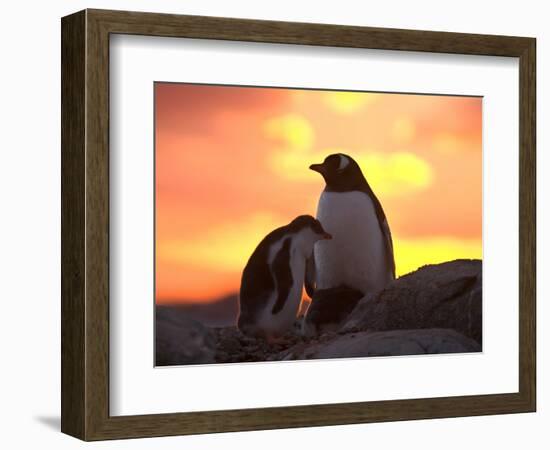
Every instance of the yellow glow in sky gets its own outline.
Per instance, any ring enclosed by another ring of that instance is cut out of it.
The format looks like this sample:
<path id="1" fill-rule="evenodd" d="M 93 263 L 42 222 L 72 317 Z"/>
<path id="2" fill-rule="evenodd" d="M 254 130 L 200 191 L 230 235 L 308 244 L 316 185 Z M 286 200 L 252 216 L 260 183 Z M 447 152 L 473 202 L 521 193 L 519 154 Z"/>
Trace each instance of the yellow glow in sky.
<path id="1" fill-rule="evenodd" d="M 308 121 L 302 116 L 295 114 L 290 114 L 283 116 L 274 118 L 269 120 L 265 125 L 265 129 L 267 137 L 276 139 L 280 139 L 293 151 L 302 152 L 311 149 L 314 141 L 314 130 Z"/>
<path id="2" fill-rule="evenodd" d="M 391 131 L 393 139 L 397 142 L 403 144 L 409 143 L 413 139 L 415 135 L 415 127 L 414 122 L 410 119 L 406 117 L 399 117 L 393 122 Z"/>
<path id="3" fill-rule="evenodd" d="M 185 239 L 169 241 L 157 247 L 158 257 L 170 262 L 184 264 L 191 260 L 197 268 L 202 268 L 206 270 L 213 265 L 219 269 L 238 272 L 243 269 L 243 260 L 244 264 L 262 238 L 278 226 L 284 225 L 284 218 L 277 217 L 268 212 L 258 212 L 238 222 L 215 225 L 210 229 L 192 239 Z"/>
<path id="4" fill-rule="evenodd" d="M 375 102 L 377 98 L 380 94 L 349 92 L 326 92 L 324 95 L 324 100 L 327 106 L 337 113 L 344 114 L 352 114 L 362 108 Z"/>
<path id="5" fill-rule="evenodd" d="M 168 245 L 157 246 L 158 257 L 170 262 L 185 264 L 188 260 L 193 260 L 195 267 L 207 270 L 212 266 L 237 273 L 242 270 L 243 265 L 264 236 L 278 226 L 284 225 L 284 219 L 266 212 L 256 214 L 245 218 L 239 222 L 225 224 L 215 227 L 201 235 L 197 236 L 192 240 L 170 241 Z M 442 262 L 460 258 L 474 259 L 482 257 L 482 250 L 481 241 L 477 239 L 459 239 L 451 237 L 422 238 L 418 239 L 401 239 L 394 236 L 394 250 L 396 261 L 396 271 L 399 276 L 410 272 L 424 265 Z"/>
<path id="6" fill-rule="evenodd" d="M 399 276 L 412 272 L 418 268 L 428 264 L 434 264 L 459 259 L 482 259 L 482 244 L 480 239 L 460 239 L 452 238 L 438 237 L 436 238 L 406 239 L 394 239 L 394 253 L 396 261 L 396 275 Z"/>

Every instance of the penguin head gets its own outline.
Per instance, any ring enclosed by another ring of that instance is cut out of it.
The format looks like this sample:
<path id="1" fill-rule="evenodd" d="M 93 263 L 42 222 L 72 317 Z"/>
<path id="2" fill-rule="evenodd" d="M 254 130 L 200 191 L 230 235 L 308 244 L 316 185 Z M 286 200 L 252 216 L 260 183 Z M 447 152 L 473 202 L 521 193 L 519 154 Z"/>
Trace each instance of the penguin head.
<path id="1" fill-rule="evenodd" d="M 319 164 L 313 164 L 309 166 L 310 169 L 319 173 L 322 175 L 329 190 L 338 191 L 344 191 L 363 190 L 366 184 L 366 181 L 359 166 L 355 160 L 348 155 L 339 153 L 333 154 L 326 157 L 323 163 Z"/>
<path id="2" fill-rule="evenodd" d="M 306 257 L 309 257 L 313 249 L 315 243 L 321 240 L 328 240 L 333 239 L 331 235 L 325 231 L 319 220 L 309 215 L 301 215 L 294 219 L 289 225 L 289 231 L 295 234 Z"/>

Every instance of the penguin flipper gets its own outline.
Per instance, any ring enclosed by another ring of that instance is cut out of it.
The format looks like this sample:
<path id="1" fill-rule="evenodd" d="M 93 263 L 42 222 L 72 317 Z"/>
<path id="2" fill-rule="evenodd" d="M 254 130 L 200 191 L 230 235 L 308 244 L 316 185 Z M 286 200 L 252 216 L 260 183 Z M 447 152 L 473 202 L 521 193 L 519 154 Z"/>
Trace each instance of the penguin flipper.
<path id="1" fill-rule="evenodd" d="M 239 294 L 239 306 L 240 314 L 252 320 L 257 316 L 258 312 L 262 310 L 267 304 L 271 294 L 276 287 L 268 263 L 263 261 L 255 264 L 247 264 L 243 272 Z"/>
<path id="2" fill-rule="evenodd" d="M 391 232 L 385 215 L 381 223 L 381 228 L 385 239 L 386 249 L 386 253 L 389 260 L 387 263 L 391 267 L 389 267 L 394 280 L 396 277 L 395 259 L 394 257 L 393 242 Z"/>
<path id="3" fill-rule="evenodd" d="M 316 286 L 315 285 L 316 273 L 314 256 L 312 252 L 312 255 L 306 260 L 305 283 L 305 287 L 307 295 L 311 298 L 313 298 Z"/>
<path id="4" fill-rule="evenodd" d="M 272 309 L 272 313 L 275 314 L 279 312 L 283 309 L 285 302 L 289 295 L 293 282 L 293 278 L 290 266 L 290 249 L 291 239 L 287 237 L 274 259 L 272 265 L 272 270 L 277 290 L 277 299 Z"/>
<path id="5" fill-rule="evenodd" d="M 386 251 L 387 259 L 386 263 L 393 279 L 397 278 L 396 277 L 395 259 L 394 257 L 393 242 L 389 224 L 381 204 L 369 185 L 367 184 L 366 188 L 364 191 L 371 199 L 373 203 L 382 234 L 383 234 Z"/>

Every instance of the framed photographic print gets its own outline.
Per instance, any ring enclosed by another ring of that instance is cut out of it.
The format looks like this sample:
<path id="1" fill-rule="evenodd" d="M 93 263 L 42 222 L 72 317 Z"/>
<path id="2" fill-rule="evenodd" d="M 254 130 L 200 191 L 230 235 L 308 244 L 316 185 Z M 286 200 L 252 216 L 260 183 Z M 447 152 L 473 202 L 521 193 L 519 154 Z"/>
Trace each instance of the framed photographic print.
<path id="1" fill-rule="evenodd" d="M 535 167 L 535 38 L 527 38 L 97 10 L 87 10 L 62 18 L 62 432 L 87 440 L 156 436 L 535 411 Z"/>

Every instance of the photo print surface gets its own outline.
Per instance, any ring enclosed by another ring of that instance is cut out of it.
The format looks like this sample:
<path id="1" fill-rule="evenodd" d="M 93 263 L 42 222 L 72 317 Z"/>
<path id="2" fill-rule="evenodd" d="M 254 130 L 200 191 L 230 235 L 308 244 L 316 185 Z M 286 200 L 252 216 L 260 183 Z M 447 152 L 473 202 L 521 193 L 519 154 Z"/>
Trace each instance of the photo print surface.
<path id="1" fill-rule="evenodd" d="M 159 366 L 478 352 L 482 350 L 482 97 L 477 97 L 192 84 L 155 82 L 155 364 Z"/>

